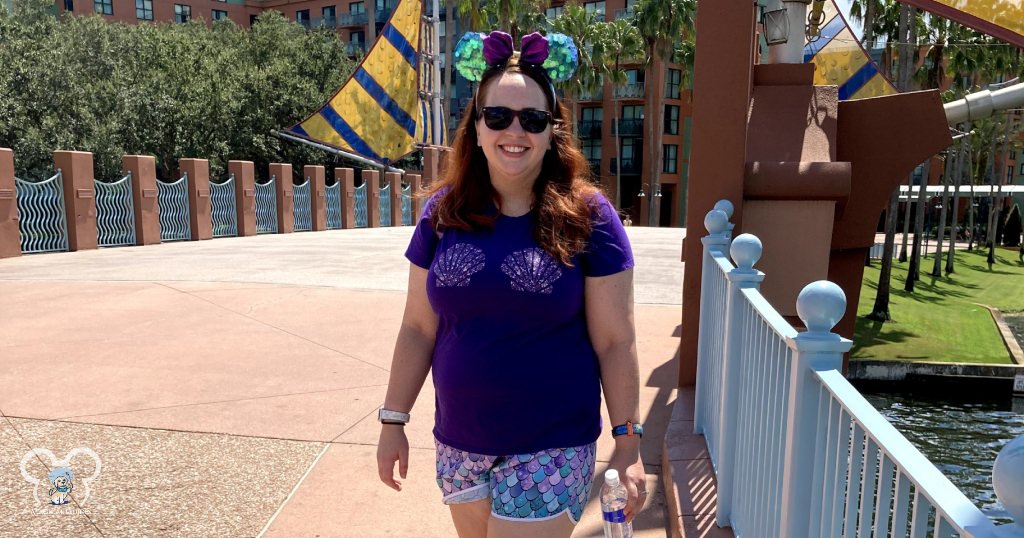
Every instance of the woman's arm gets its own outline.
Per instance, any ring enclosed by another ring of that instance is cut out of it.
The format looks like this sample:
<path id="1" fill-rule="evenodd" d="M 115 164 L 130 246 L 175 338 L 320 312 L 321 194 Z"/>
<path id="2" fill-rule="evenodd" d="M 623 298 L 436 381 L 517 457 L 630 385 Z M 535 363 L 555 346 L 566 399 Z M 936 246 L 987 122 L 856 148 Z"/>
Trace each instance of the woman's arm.
<path id="1" fill-rule="evenodd" d="M 427 270 L 410 263 L 407 300 L 402 323 L 396 342 L 384 405 L 386 409 L 408 413 L 413 406 L 429 371 L 438 321 L 436 314 L 429 303 L 426 293 Z M 402 482 L 394 477 L 394 463 L 398 461 L 400 477 L 404 479 L 407 475 L 409 447 L 403 426 L 383 424 L 379 440 L 377 457 L 379 478 L 388 486 L 400 491 Z"/>
<path id="2" fill-rule="evenodd" d="M 633 270 L 629 269 L 612 275 L 601 277 L 587 277 L 585 281 L 585 307 L 589 335 L 599 361 L 602 385 L 611 423 L 609 427 L 632 422 L 640 422 L 639 409 L 639 371 L 636 346 L 633 307 Z M 639 451 L 640 436 L 615 436 L 615 448 L 608 467 L 617 469 L 630 495 L 625 509 L 626 517 L 630 520 L 642 509 L 644 500 L 638 494 L 645 491 L 646 477 Z"/>

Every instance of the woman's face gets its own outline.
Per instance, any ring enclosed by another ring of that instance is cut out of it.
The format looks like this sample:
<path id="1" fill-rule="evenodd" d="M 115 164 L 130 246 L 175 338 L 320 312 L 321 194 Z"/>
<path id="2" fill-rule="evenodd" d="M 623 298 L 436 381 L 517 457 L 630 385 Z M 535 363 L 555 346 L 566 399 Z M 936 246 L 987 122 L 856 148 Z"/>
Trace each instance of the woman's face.
<path id="1" fill-rule="evenodd" d="M 524 130 L 518 117 L 514 118 L 509 126 L 502 130 L 494 130 L 486 126 L 482 114 L 478 114 L 476 125 L 478 144 L 486 156 L 492 184 L 502 183 L 511 184 L 522 183 L 531 188 L 540 173 L 545 154 L 551 147 L 551 125 L 547 125 L 543 131 L 535 134 Z M 535 81 L 520 73 L 506 73 L 486 87 L 479 107 L 505 107 L 514 111 L 533 109 L 549 112 L 545 92 Z"/>

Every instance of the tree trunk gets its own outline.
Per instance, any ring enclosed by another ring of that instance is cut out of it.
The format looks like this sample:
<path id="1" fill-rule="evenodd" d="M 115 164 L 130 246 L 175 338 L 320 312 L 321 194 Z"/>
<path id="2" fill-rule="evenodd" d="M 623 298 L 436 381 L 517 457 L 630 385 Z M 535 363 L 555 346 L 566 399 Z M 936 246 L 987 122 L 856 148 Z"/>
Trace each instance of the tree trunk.
<path id="1" fill-rule="evenodd" d="M 969 143 L 966 135 L 962 140 L 962 146 L 956 152 L 954 178 L 954 183 L 955 187 L 952 206 L 954 223 L 958 223 L 957 214 L 959 212 L 960 188 L 962 181 L 963 162 L 966 160 L 963 149 Z M 955 247 L 956 235 L 955 226 L 954 230 L 951 234 L 947 253 L 945 271 L 947 275 L 954 272 Z M 970 124 L 968 124 L 965 132 L 970 132 Z M 963 228 L 967 232 L 966 221 Z M 967 210 L 970 211 L 970 203 Z"/>
<path id="2" fill-rule="evenodd" d="M 913 179 L 914 175 L 910 173 L 908 181 L 909 190 L 904 213 L 904 218 L 901 244 L 901 248 L 899 256 L 899 262 L 907 262 L 908 250 L 909 225 L 910 223 L 912 202 L 910 195 L 914 184 Z M 918 212 L 922 211 L 920 204 L 917 208 Z"/>
<path id="3" fill-rule="evenodd" d="M 648 214 L 647 225 L 652 227 L 656 225 L 656 218 L 654 212 L 656 155 L 655 141 L 656 125 L 656 110 L 659 105 L 655 98 L 655 90 L 653 82 L 654 76 L 656 48 L 652 43 L 649 49 L 649 56 L 645 74 L 646 114 L 645 122 L 647 133 L 645 142 L 647 158 L 647 182 L 650 186 L 650 190 L 647 194 L 647 204 Z M 640 190 L 643 192 L 643 181 Z"/>
<path id="4" fill-rule="evenodd" d="M 893 256 L 894 252 L 894 231 L 896 227 L 896 213 L 899 193 L 897 189 L 891 194 L 886 215 L 886 233 L 882 256 L 880 272 L 875 301 L 872 312 L 865 317 L 869 319 L 885 322 L 891 320 L 889 309 L 890 288 Z"/>
<path id="5" fill-rule="evenodd" d="M 922 249 L 924 238 L 924 210 L 919 210 L 916 216 L 914 237 L 908 272 L 905 284 L 905 290 L 910 292 L 914 291 L 914 283 L 920 279 L 920 270 L 922 255 Z M 919 208 L 923 208 L 927 198 L 926 189 L 927 185 L 927 181 L 923 179 L 922 183 L 922 187 L 919 191 L 918 196 L 918 200 Z M 930 159 L 924 163 L 923 178 L 929 177 L 930 173 Z"/>
<path id="6" fill-rule="evenodd" d="M 867 6 L 865 10 L 865 14 L 863 24 L 864 26 L 863 41 L 864 46 L 870 54 L 874 47 L 874 34 L 873 27 L 876 16 L 876 0 L 866 0 Z"/>
<path id="7" fill-rule="evenodd" d="M 371 0 L 367 9 L 367 38 L 366 42 L 367 46 L 367 53 L 373 45 L 376 39 L 376 0 Z"/>
<path id="8" fill-rule="evenodd" d="M 621 156 L 621 141 L 619 133 L 620 129 L 619 108 L 619 101 L 617 98 L 617 84 L 613 81 L 611 85 L 612 89 L 613 117 L 614 121 L 613 126 L 615 142 L 616 160 L 616 204 L 619 209 L 623 209 L 621 174 L 622 161 Z M 618 56 L 616 56 L 615 70 L 616 74 L 620 72 L 620 65 Z"/>
<path id="9" fill-rule="evenodd" d="M 941 201 L 942 206 L 940 211 L 940 215 L 936 243 L 936 250 L 931 275 L 939 278 L 942 274 L 942 248 L 945 235 L 945 231 L 946 213 L 949 206 L 949 190 L 953 165 L 953 151 L 947 153 L 944 165 L 943 180 L 944 189 Z M 951 233 L 951 237 L 955 238 L 956 234 L 956 209 L 954 206 L 953 211 L 953 223 Z"/>
<path id="10" fill-rule="evenodd" d="M 455 31 L 454 16 L 454 6 L 455 0 L 444 0 L 445 6 L 445 46 L 444 50 L 445 66 L 441 74 L 443 79 L 440 90 L 442 93 L 442 121 L 444 125 L 444 139 L 450 143 L 448 135 L 448 123 L 451 117 L 451 84 L 453 69 L 453 41 L 452 36 Z"/>

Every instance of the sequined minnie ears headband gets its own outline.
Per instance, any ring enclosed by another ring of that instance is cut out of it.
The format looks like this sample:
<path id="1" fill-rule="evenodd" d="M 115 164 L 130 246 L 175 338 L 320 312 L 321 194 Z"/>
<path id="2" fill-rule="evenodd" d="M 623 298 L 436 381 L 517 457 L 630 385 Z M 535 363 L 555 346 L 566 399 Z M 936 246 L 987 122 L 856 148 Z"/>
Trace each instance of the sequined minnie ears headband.
<path id="1" fill-rule="evenodd" d="M 461 75 L 471 82 L 480 82 L 485 72 L 492 68 L 504 66 L 514 52 L 512 38 L 507 32 L 493 31 L 488 35 L 469 31 L 461 38 L 454 51 L 455 60 L 454 66 Z M 570 79 L 578 67 L 578 49 L 571 38 L 563 34 L 551 33 L 546 37 L 535 32 L 522 37 L 519 63 L 538 68 L 545 73 L 551 82 L 562 82 Z"/>

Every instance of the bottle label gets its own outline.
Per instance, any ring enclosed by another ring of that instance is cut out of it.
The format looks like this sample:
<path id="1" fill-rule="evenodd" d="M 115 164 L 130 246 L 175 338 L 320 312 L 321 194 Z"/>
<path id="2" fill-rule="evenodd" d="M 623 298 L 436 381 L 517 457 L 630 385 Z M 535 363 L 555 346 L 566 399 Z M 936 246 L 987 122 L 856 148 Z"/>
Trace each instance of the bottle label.
<path id="1" fill-rule="evenodd" d="M 623 509 L 620 509 L 612 511 L 603 511 L 603 517 L 605 521 L 613 523 L 624 523 L 626 520 Z"/>

